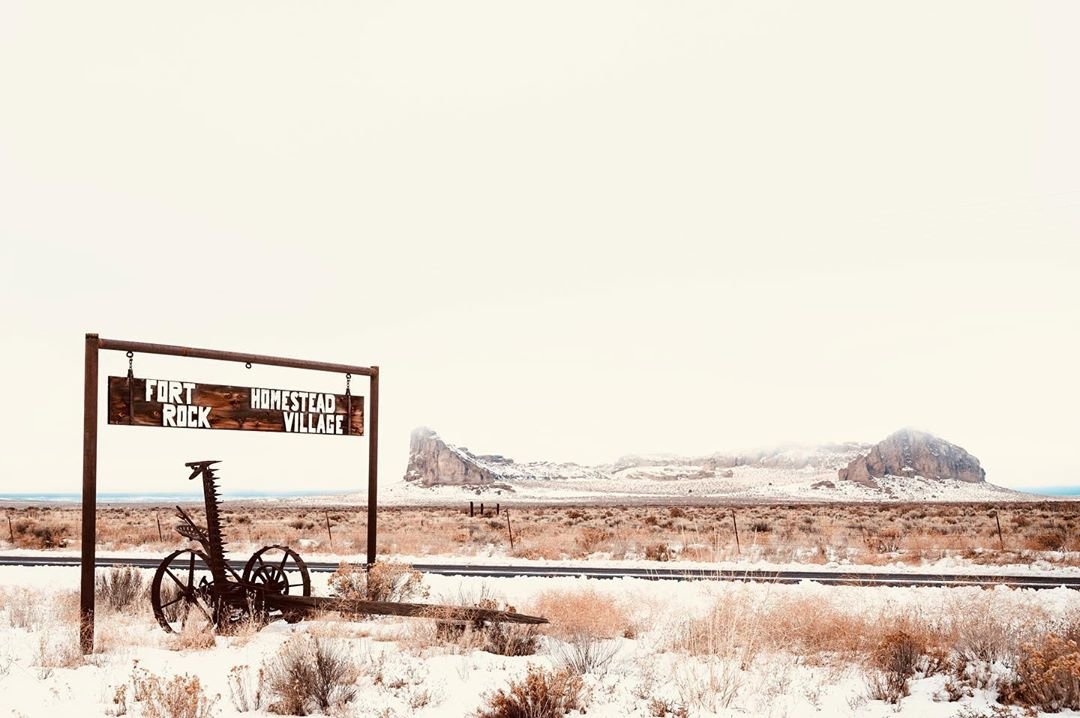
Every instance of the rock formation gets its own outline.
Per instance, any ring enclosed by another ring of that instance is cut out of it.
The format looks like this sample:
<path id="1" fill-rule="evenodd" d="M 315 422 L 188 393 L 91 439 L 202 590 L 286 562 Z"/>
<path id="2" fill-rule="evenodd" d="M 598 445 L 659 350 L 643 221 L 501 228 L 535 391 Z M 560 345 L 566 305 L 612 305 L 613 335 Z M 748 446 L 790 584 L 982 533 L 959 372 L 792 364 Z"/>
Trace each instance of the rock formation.
<path id="1" fill-rule="evenodd" d="M 951 479 L 972 483 L 985 482 L 985 472 L 980 465 L 979 460 L 960 447 L 930 434 L 909 429 L 903 429 L 891 435 L 870 449 L 867 454 L 856 458 L 838 472 L 840 481 L 851 481 L 868 486 L 875 486 L 873 479 L 887 476 L 908 477 L 921 477 L 934 480 Z"/>
<path id="2" fill-rule="evenodd" d="M 476 486 L 493 484 L 498 478 L 466 449 L 451 446 L 445 443 L 435 431 L 422 426 L 411 433 L 409 462 L 405 477 L 406 481 L 415 481 L 424 486 L 443 485 Z"/>

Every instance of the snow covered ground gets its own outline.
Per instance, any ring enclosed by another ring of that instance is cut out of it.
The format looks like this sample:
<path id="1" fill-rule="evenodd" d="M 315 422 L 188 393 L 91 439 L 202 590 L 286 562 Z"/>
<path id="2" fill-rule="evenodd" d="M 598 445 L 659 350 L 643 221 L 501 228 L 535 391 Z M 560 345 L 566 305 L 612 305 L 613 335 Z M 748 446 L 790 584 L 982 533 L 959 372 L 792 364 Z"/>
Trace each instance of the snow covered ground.
<path id="1" fill-rule="evenodd" d="M 587 591 L 626 610 L 636 630 L 602 643 L 615 653 L 607 667 L 584 675 L 586 714 L 599 717 L 664 715 L 660 708 L 685 708 L 691 716 L 926 716 L 931 718 L 993 716 L 995 688 L 972 688 L 956 702 L 950 701 L 946 673 L 913 677 L 909 695 L 897 707 L 868 697 L 867 670 L 855 659 L 822 657 L 772 649 L 738 656 L 691 655 L 672 647 L 670 640 L 688 620 L 720 607 L 735 607 L 734 616 L 749 615 L 762 606 L 775 606 L 774 620 L 789 606 L 795 625 L 812 626 L 817 608 L 863 615 L 906 615 L 930 622 L 974 618 L 982 626 L 1053 626 L 1080 614 L 1080 593 L 1063 589 L 1044 591 L 1009 590 L 824 587 L 811 583 L 789 586 L 752 584 L 651 582 L 635 579 L 592 581 L 580 578 L 528 578 L 482 579 L 429 576 L 424 579 L 432 599 L 448 601 L 486 591 L 526 611 L 543 593 Z M 101 611 L 98 619 L 100 652 L 83 660 L 73 653 L 76 637 L 71 615 L 78 568 L 0 567 L 0 716 L 100 716 L 121 714 L 113 698 L 142 671 L 165 679 L 185 673 L 198 678 L 202 691 L 216 700 L 211 716 L 266 715 L 265 711 L 240 711 L 234 675 L 253 685 L 261 665 L 278 655 L 286 641 L 297 634 L 316 635 L 341 647 L 359 669 L 356 698 L 330 712 L 342 716 L 471 716 L 492 692 L 524 676 L 530 664 L 556 669 L 566 662 L 566 642 L 555 634 L 541 638 L 536 655 L 509 657 L 434 642 L 421 619 L 321 620 L 288 625 L 278 621 L 257 633 L 215 638 L 213 648 L 179 648 L 176 637 L 163 634 L 145 609 L 133 615 Z M 127 716 L 151 715 L 150 708 L 125 688 Z M 326 574 L 313 576 L 315 594 L 326 595 Z M 988 664 L 987 675 L 1007 676 L 1009 666 Z"/>
<path id="2" fill-rule="evenodd" d="M 899 501 L 939 502 L 1046 500 L 1045 497 L 1015 491 L 984 482 L 976 484 L 954 480 L 932 480 L 919 477 L 887 477 L 876 479 L 877 487 L 868 487 L 854 482 L 837 480 L 835 469 L 822 470 L 809 466 L 799 469 L 750 466 L 738 466 L 730 469 L 732 476 L 726 477 L 719 472 L 696 478 L 685 478 L 695 468 L 679 465 L 672 478 L 656 478 L 666 467 L 652 467 L 647 475 L 638 468 L 584 478 L 531 478 L 505 481 L 511 490 L 497 486 L 482 487 L 438 486 L 427 487 L 399 480 L 379 487 L 379 500 L 382 505 L 436 505 L 457 503 L 472 496 L 552 503 L 618 501 L 624 503 L 662 499 L 769 502 L 774 501 L 807 501 L 866 502 Z M 328 497 L 334 503 L 367 503 L 366 494 Z M 635 477 L 624 476 L 628 472 L 636 472 Z"/>

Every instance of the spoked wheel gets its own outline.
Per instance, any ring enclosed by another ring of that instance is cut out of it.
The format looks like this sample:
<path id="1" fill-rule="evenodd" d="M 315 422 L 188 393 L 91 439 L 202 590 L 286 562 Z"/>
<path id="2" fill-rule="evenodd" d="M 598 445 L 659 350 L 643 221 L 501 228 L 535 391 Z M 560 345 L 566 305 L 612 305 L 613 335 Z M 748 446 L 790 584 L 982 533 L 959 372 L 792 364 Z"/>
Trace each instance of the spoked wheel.
<path id="1" fill-rule="evenodd" d="M 158 567 L 151 585 L 151 602 L 155 617 L 166 632 L 179 633 L 187 623 L 194 621 L 207 626 L 212 629 L 216 623 L 212 590 L 213 580 L 207 557 L 203 552 L 184 548 L 168 555 Z"/>
<path id="2" fill-rule="evenodd" d="M 243 582 L 261 585 L 267 595 L 280 595 L 311 596 L 311 582 L 308 568 L 297 552 L 285 546 L 275 545 L 265 547 L 253 554 L 244 568 Z M 289 622 L 300 619 L 300 614 L 287 611 L 274 611 L 268 614 L 268 618 L 283 617 Z"/>

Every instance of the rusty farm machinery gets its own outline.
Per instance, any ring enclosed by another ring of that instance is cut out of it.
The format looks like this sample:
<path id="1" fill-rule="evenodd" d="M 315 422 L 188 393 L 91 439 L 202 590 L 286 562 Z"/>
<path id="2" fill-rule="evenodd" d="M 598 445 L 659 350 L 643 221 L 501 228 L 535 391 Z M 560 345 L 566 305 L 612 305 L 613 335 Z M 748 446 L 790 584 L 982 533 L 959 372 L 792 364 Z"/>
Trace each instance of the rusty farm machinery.
<path id="1" fill-rule="evenodd" d="M 166 632 L 178 632 L 189 619 L 204 621 L 217 630 L 225 631 L 242 622 L 253 622 L 258 626 L 279 618 L 292 623 L 318 612 L 334 612 L 352 615 L 387 615 L 431 617 L 452 623 L 503 622 L 530 624 L 548 623 L 545 618 L 483 608 L 365 600 L 350 598 L 312 596 L 309 569 L 298 553 L 285 545 L 266 546 L 253 553 L 240 574 L 227 562 L 219 508 L 221 501 L 213 461 L 198 461 L 185 464 L 191 471 L 189 479 L 201 478 L 205 502 L 206 526 L 200 526 L 183 508 L 176 506 L 181 523 L 175 527 L 178 533 L 201 546 L 201 550 L 193 548 L 180 549 L 166 556 L 156 571 L 151 584 L 151 602 L 156 619 Z"/>

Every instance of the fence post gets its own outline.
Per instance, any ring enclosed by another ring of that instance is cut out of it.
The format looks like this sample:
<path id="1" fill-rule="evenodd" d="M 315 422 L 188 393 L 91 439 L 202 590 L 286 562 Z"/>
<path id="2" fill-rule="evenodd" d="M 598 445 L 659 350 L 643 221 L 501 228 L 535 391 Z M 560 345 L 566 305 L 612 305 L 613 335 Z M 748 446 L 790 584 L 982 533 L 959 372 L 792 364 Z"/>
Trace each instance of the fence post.
<path id="1" fill-rule="evenodd" d="M 163 542 L 163 534 L 161 526 L 159 512 L 155 510 L 155 515 L 159 537 L 159 542 Z"/>
<path id="2" fill-rule="evenodd" d="M 737 551 L 740 556 L 741 554 L 741 548 L 738 531 L 735 513 L 734 509 L 731 509 L 731 514 L 737 546 Z"/>
<path id="3" fill-rule="evenodd" d="M 13 548 L 15 544 L 15 542 L 13 530 L 11 518 L 10 514 L 6 514 L 9 527 L 9 535 Z"/>
<path id="4" fill-rule="evenodd" d="M 481 517 L 485 517 L 484 505 L 481 501 L 479 508 Z"/>
<path id="5" fill-rule="evenodd" d="M 508 509 L 506 517 L 508 531 L 511 551 L 513 551 L 514 544 L 511 526 L 510 519 L 510 514 Z"/>
<path id="6" fill-rule="evenodd" d="M 474 512 L 474 502 L 470 500 L 469 505 L 469 515 L 470 517 L 474 517 L 475 513 Z"/>
<path id="7" fill-rule="evenodd" d="M 327 512 L 323 512 L 326 520 L 326 524 L 330 546 L 331 549 L 333 549 L 333 543 L 331 529 L 330 520 Z"/>
<path id="8" fill-rule="evenodd" d="M 1004 551 L 1004 546 L 1001 526 L 1000 524 L 999 513 L 995 510 L 994 516 L 996 521 L 997 531 L 999 538 L 999 542 L 1000 550 Z"/>

